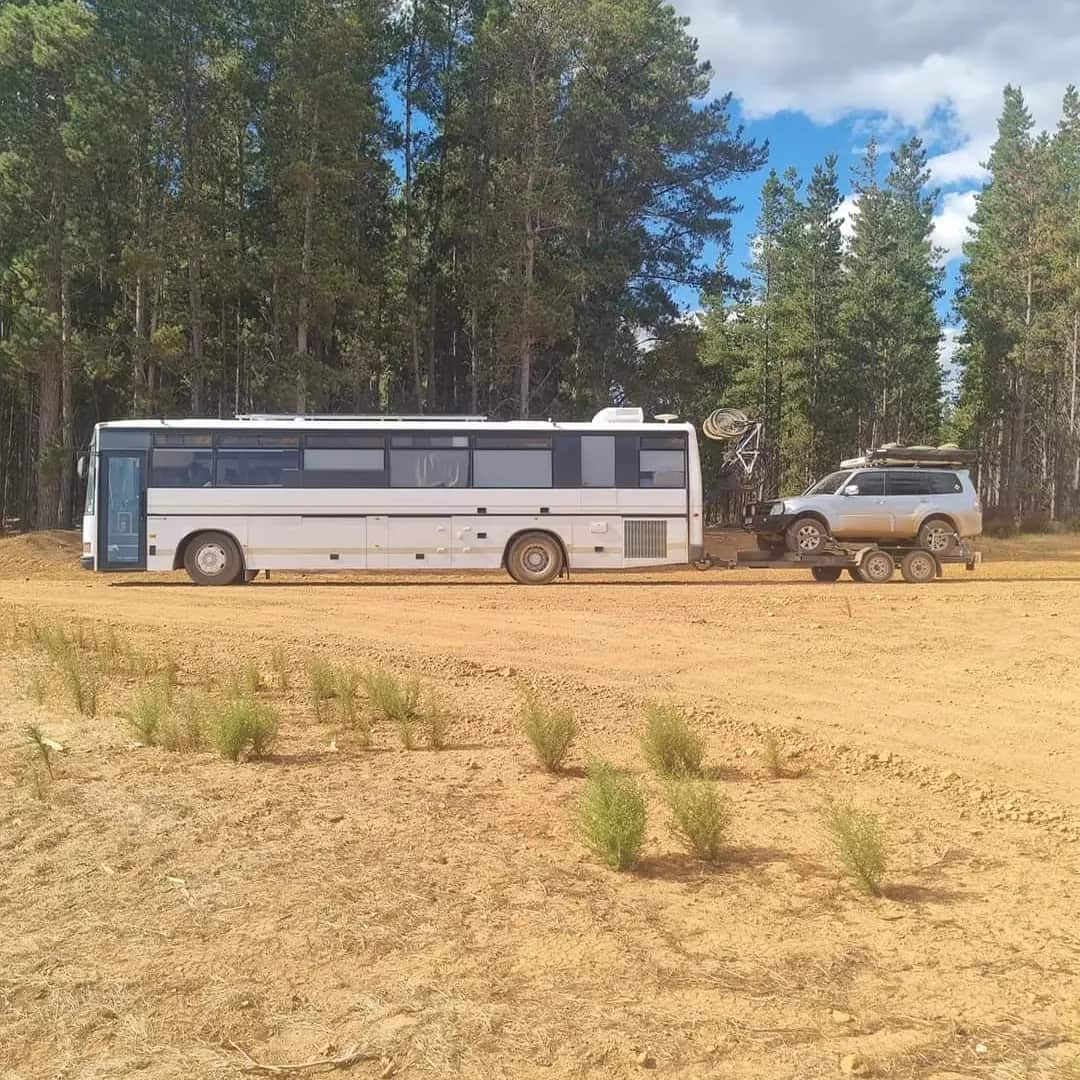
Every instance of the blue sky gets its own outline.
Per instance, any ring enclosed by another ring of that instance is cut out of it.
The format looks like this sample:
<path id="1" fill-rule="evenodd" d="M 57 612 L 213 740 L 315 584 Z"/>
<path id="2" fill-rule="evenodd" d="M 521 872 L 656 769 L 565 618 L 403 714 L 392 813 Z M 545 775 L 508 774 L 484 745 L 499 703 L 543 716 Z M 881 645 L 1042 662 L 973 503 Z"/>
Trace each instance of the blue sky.
<path id="1" fill-rule="evenodd" d="M 850 170 L 872 132 L 885 148 L 916 132 L 922 137 L 931 156 L 932 183 L 942 191 L 935 221 L 935 242 L 946 250 L 947 294 L 939 307 L 947 332 L 942 354 L 947 360 L 956 330 L 951 302 L 969 215 L 984 178 L 982 167 L 993 139 L 1005 83 L 1021 85 L 1039 127 L 1053 127 L 1059 118 L 1061 97 L 1068 82 L 1080 81 L 1080 0 L 859 0 L 794 0 L 671 0 L 676 10 L 689 19 L 689 31 L 698 39 L 700 55 L 713 64 L 715 94 L 731 91 L 748 135 L 771 142 L 770 162 L 766 169 L 730 188 L 745 208 L 734 222 L 732 267 L 745 260 L 756 214 L 758 193 L 768 167 L 795 167 L 805 177 L 828 152 L 837 152 L 843 189 L 848 192 Z"/>

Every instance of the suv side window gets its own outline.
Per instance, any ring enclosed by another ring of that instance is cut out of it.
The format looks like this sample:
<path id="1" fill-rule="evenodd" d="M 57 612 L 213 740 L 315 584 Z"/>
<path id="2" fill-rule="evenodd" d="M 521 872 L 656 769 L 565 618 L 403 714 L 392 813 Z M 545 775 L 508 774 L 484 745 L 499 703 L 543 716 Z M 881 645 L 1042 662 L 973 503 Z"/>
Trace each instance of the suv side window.
<path id="1" fill-rule="evenodd" d="M 898 470 L 887 473 L 887 495 L 896 496 L 908 496 L 927 495 L 932 493 L 932 484 L 933 474 L 919 470 L 904 472 Z"/>
<path id="2" fill-rule="evenodd" d="M 947 472 L 936 472 L 928 474 L 931 484 L 931 494 L 958 494 L 963 492 L 962 484 L 955 473 Z"/>
<path id="3" fill-rule="evenodd" d="M 881 496 L 885 494 L 884 475 L 881 471 L 873 471 L 859 473 L 852 477 L 846 486 L 854 485 L 858 487 L 858 496 Z"/>

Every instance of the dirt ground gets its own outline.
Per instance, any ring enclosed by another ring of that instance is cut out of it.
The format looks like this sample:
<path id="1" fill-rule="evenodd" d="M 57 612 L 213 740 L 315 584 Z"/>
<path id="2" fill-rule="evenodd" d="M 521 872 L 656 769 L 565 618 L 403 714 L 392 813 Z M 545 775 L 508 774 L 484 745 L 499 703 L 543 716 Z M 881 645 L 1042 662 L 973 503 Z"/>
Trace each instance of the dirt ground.
<path id="1" fill-rule="evenodd" d="M 77 542 L 62 533 L 0 539 L 0 1079 L 236 1078 L 286 1066 L 362 1052 L 339 1076 L 807 1078 L 859 1075 L 901 1078 L 1080 1078 L 1080 536 L 986 542 L 984 566 L 926 586 L 811 583 L 805 574 L 723 571 L 588 575 L 538 590 L 499 577 L 282 575 L 241 588 L 198 591 L 179 575 L 97 576 L 77 570 Z M 173 754 L 136 745 L 123 720 L 139 677 L 105 676 L 96 717 L 77 715 L 50 660 L 25 634 L 32 622 L 114 629 L 143 652 L 179 659 L 181 692 L 256 661 L 270 683 L 274 649 L 285 655 L 291 685 L 260 691 L 283 712 L 282 738 L 271 759 L 230 765 L 208 752 Z M 638 742 L 643 702 L 659 695 L 685 705 L 707 736 L 709 763 L 735 808 L 729 857 L 714 870 L 683 855 L 668 830 L 660 785 L 645 773 Z M 309 704 L 304 665 L 313 656 L 418 675 L 441 692 L 453 719 L 449 750 L 404 752 L 385 731 L 367 751 Z M 601 755 L 640 774 L 650 796 L 647 856 L 633 873 L 610 872 L 582 849 L 573 818 L 588 756 Z M 891 855 L 885 896 L 867 898 L 839 875 L 818 823 L 824 797 L 849 796 L 887 821 Z M 521 679 L 574 708 L 585 730 L 565 776 L 538 771 L 516 725 Z M 26 779 L 23 728 L 35 722 L 62 745 L 54 780 L 39 799 Z M 762 767 L 762 741 L 772 733 L 791 756 L 790 776 L 772 780 Z"/>

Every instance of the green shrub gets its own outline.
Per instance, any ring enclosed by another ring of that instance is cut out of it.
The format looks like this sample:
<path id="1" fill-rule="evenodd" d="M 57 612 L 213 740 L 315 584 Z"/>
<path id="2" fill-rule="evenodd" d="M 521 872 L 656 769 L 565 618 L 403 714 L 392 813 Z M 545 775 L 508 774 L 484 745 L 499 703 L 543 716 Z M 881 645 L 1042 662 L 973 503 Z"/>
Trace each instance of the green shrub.
<path id="1" fill-rule="evenodd" d="M 203 748 L 206 741 L 202 718 L 206 710 L 205 704 L 193 695 L 188 695 L 168 709 L 158 724 L 157 733 L 157 744 L 164 750 L 177 753 L 193 753 Z"/>
<path id="2" fill-rule="evenodd" d="M 362 706 L 361 695 L 363 680 L 361 673 L 351 666 L 341 666 L 334 671 L 334 695 L 337 701 L 342 721 L 350 728 L 359 747 L 363 749 L 370 748 L 372 741 L 372 719 Z"/>
<path id="3" fill-rule="evenodd" d="M 837 859 L 848 876 L 865 891 L 873 895 L 880 895 L 887 866 L 887 842 L 885 828 L 877 816 L 848 802 L 828 800 L 821 811 L 823 825 Z"/>
<path id="4" fill-rule="evenodd" d="M 317 718 L 322 718 L 325 703 L 334 699 L 337 691 L 337 673 L 335 667 L 331 664 L 319 657 L 310 657 L 307 666 L 311 701 Z"/>
<path id="5" fill-rule="evenodd" d="M 604 762 L 594 762 L 590 766 L 579 810 L 579 825 L 585 844 L 612 869 L 627 870 L 638 862 L 644 841 L 646 822 L 646 807 L 644 794 L 637 781 Z"/>
<path id="6" fill-rule="evenodd" d="M 249 757 L 262 757 L 271 751 L 276 741 L 279 728 L 279 718 L 276 710 L 267 704 L 242 698 L 224 703 L 210 713 L 206 727 L 206 734 L 212 746 L 226 759 L 236 762 L 244 753 Z"/>
<path id="7" fill-rule="evenodd" d="M 701 774 L 705 745 L 704 737 L 694 730 L 682 710 L 672 702 L 654 701 L 645 706 L 645 723 L 641 741 L 643 754 L 650 767 L 659 774 L 666 777 Z"/>
<path id="8" fill-rule="evenodd" d="M 416 748 L 416 728 L 421 718 L 420 711 L 421 686 L 418 679 L 414 677 L 401 681 L 392 673 L 385 669 L 372 669 L 364 674 L 362 680 L 370 711 L 374 719 L 392 724 L 396 729 L 403 748 L 410 751 Z"/>
<path id="9" fill-rule="evenodd" d="M 81 715 L 92 717 L 96 715 L 97 710 L 99 682 L 97 671 L 89 660 L 77 651 L 74 645 L 70 644 L 60 655 L 59 664 L 62 676 L 76 711 Z"/>
<path id="10" fill-rule="evenodd" d="M 670 829 L 672 833 L 692 856 L 707 862 L 716 862 L 720 860 L 731 822 L 730 803 L 713 783 L 703 779 L 685 777 L 669 781 L 665 790 L 665 796 L 671 815 Z"/>
<path id="11" fill-rule="evenodd" d="M 578 734 L 578 726 L 573 712 L 569 708 L 548 706 L 541 701 L 539 694 L 534 688 L 526 688 L 524 692 L 521 713 L 521 730 L 531 745 L 539 763 L 549 772 L 556 772 L 561 769 Z"/>
<path id="12" fill-rule="evenodd" d="M 136 739 L 145 746 L 158 745 L 161 726 L 168 716 L 171 699 L 171 687 L 165 677 L 160 676 L 139 690 L 131 707 L 123 716 Z"/>

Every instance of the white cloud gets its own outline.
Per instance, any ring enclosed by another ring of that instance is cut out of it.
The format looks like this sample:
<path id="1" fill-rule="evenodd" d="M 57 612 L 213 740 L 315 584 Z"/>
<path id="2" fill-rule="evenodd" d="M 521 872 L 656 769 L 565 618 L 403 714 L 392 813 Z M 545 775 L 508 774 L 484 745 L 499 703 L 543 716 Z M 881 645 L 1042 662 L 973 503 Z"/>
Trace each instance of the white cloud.
<path id="1" fill-rule="evenodd" d="M 969 237 L 969 220 L 976 206 L 977 189 L 960 192 L 948 192 L 943 197 L 940 211 L 934 216 L 932 237 L 934 245 L 943 251 L 942 260 L 947 263 L 963 256 L 962 247 Z"/>
<path id="2" fill-rule="evenodd" d="M 942 328 L 942 336 L 939 343 L 939 363 L 942 369 L 944 388 L 948 394 L 956 389 L 959 383 L 961 372 L 955 362 L 955 355 L 960 345 L 960 338 L 963 332 L 963 326 L 947 326 Z"/>
<path id="3" fill-rule="evenodd" d="M 690 31 L 699 38 L 702 55 L 714 63 L 717 90 L 732 89 L 749 117 L 763 117 L 787 110 L 801 112 L 820 124 L 875 113 L 886 133 L 900 129 L 920 131 L 937 154 L 931 161 L 935 182 L 949 185 L 982 180 L 982 166 L 993 138 L 1004 84 L 1020 84 L 1040 126 L 1054 125 L 1065 85 L 1077 79 L 1076 57 L 1080 54 L 1080 0 L 908 0 L 864 0 L 859 5 L 833 0 L 673 0 L 677 10 L 691 18 Z"/>
<path id="4" fill-rule="evenodd" d="M 842 199 L 834 214 L 840 225 L 841 236 L 845 245 L 849 242 L 854 234 L 858 205 L 858 194 L 849 194 Z"/>

